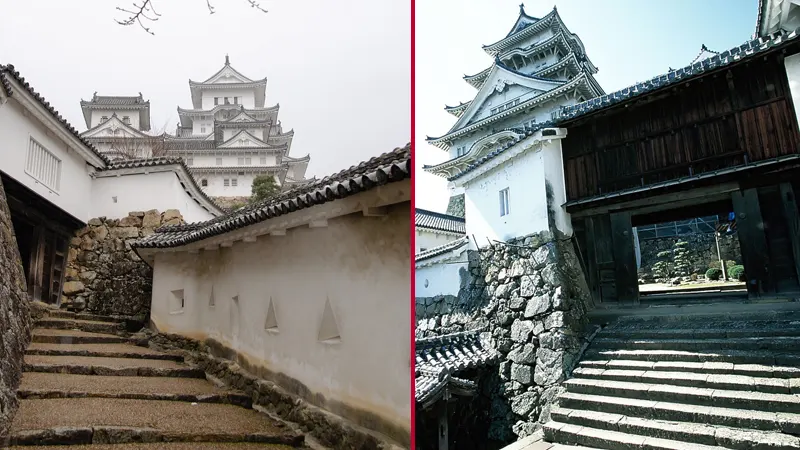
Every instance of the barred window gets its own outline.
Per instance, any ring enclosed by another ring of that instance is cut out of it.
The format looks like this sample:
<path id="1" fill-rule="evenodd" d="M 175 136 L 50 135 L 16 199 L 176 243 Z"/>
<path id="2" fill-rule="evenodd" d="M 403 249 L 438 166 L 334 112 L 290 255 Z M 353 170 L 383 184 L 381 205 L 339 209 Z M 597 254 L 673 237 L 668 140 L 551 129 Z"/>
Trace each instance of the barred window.
<path id="1" fill-rule="evenodd" d="M 61 173 L 62 161 L 34 139 L 30 138 L 27 155 L 25 172 L 48 188 L 56 192 L 60 190 Z"/>

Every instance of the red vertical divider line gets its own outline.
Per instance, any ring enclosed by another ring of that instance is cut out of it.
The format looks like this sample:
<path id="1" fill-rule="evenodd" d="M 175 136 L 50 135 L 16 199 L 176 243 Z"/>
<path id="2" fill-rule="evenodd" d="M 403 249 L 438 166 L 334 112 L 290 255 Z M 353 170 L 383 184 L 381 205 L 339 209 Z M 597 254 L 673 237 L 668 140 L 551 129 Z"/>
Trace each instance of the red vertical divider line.
<path id="1" fill-rule="evenodd" d="M 410 367 L 410 430 L 411 434 L 410 441 L 412 450 L 416 450 L 415 415 L 415 303 L 415 231 L 415 175 L 414 164 L 416 160 L 414 138 L 415 134 L 415 0 L 411 0 L 411 46 L 410 50 L 411 66 L 411 149 L 412 174 L 411 189 L 410 246 L 410 264 L 411 268 L 410 291 Z"/>

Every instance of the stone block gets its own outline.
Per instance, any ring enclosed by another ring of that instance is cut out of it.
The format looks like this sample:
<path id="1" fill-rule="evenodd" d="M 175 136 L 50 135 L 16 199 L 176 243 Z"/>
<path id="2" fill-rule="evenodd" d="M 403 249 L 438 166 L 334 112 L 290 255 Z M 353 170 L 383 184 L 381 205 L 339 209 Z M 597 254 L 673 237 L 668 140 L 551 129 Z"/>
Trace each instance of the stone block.
<path id="1" fill-rule="evenodd" d="M 547 296 L 535 296 L 528 300 L 524 314 L 524 318 L 531 318 L 545 313 L 550 310 L 551 306 L 551 299 Z"/>
<path id="2" fill-rule="evenodd" d="M 139 237 L 139 229 L 135 227 L 116 227 L 111 230 L 111 233 L 114 237 L 122 239 L 135 238 Z"/>
<path id="3" fill-rule="evenodd" d="M 515 319 L 511 326 L 511 339 L 515 342 L 519 342 L 523 343 L 528 341 L 530 337 L 533 326 L 533 323 L 530 321 L 526 321 Z"/>
<path id="4" fill-rule="evenodd" d="M 514 363 L 531 365 L 536 362 L 536 348 L 532 343 L 528 343 L 524 345 L 513 349 L 508 353 L 507 358 Z"/>
<path id="5" fill-rule="evenodd" d="M 523 385 L 530 385 L 533 380 L 532 374 L 533 375 L 531 366 L 513 363 L 512 363 L 510 371 L 510 377 L 512 381 L 515 381 Z"/>
<path id="6" fill-rule="evenodd" d="M 163 212 L 162 217 L 162 221 L 169 221 L 175 219 L 183 220 L 181 213 L 176 209 L 170 209 Z"/>
<path id="7" fill-rule="evenodd" d="M 516 414 L 523 417 L 527 417 L 536 408 L 538 400 L 538 395 L 534 392 L 526 392 L 512 399 L 511 406 L 511 410 Z"/>
<path id="8" fill-rule="evenodd" d="M 142 224 L 140 225 L 144 228 L 149 228 L 153 229 L 161 226 L 161 215 L 157 211 L 153 210 L 147 212 L 142 219 Z"/>
<path id="9" fill-rule="evenodd" d="M 129 215 L 121 219 L 119 223 L 119 227 L 141 227 L 142 223 L 142 219 L 138 217 Z"/>
<path id="10" fill-rule="evenodd" d="M 69 296 L 79 294 L 85 291 L 85 286 L 83 282 L 79 281 L 70 281 L 65 283 L 64 283 L 62 291 L 64 295 L 68 295 Z"/>

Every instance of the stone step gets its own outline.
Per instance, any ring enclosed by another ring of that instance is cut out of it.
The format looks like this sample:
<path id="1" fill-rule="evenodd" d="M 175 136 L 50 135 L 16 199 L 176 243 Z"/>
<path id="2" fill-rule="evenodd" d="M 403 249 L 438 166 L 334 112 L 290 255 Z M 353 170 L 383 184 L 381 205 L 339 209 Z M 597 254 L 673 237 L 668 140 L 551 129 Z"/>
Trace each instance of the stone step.
<path id="1" fill-rule="evenodd" d="M 676 386 L 684 386 L 714 389 L 725 389 L 783 394 L 800 394 L 800 370 L 794 374 L 799 378 L 756 377 L 745 375 L 740 375 L 694 372 L 648 370 L 642 366 L 637 368 L 635 364 L 625 368 L 616 368 L 619 366 L 611 366 L 607 369 L 581 366 L 573 371 L 573 377 L 581 379 L 598 379 L 630 382 L 659 383 Z"/>
<path id="2" fill-rule="evenodd" d="M 670 361 L 703 362 L 724 362 L 738 364 L 780 365 L 800 367 L 800 354 L 794 353 L 778 353 L 769 351 L 753 350 L 700 350 L 696 351 L 676 350 L 649 350 L 645 349 L 635 350 L 622 349 L 610 350 L 595 349 L 590 347 L 584 354 L 584 358 L 589 359 L 611 360 L 616 359 L 665 362 Z"/>
<path id="3" fill-rule="evenodd" d="M 670 450 L 723 450 L 725 447 L 698 444 L 638 435 L 574 425 L 551 421 L 544 425 L 545 436 L 547 440 L 556 441 L 560 443 L 586 445 L 608 450 L 627 449 Z"/>
<path id="4" fill-rule="evenodd" d="M 24 360 L 24 372 L 38 372 L 72 374 L 89 375 L 121 376 L 205 378 L 205 373 L 200 369 L 189 367 L 174 361 L 162 360 L 69 356 L 25 355 Z"/>
<path id="5" fill-rule="evenodd" d="M 104 322 L 123 323 L 125 318 L 113 316 L 99 315 L 88 313 L 79 313 L 63 310 L 53 310 L 48 312 L 48 317 L 55 318 L 72 319 Z"/>
<path id="6" fill-rule="evenodd" d="M 784 412 L 771 412 L 710 406 L 692 405 L 656 400 L 648 400 L 571 392 L 567 392 L 558 397 L 558 405 L 565 408 L 618 414 L 656 420 L 689 422 L 737 428 L 743 428 L 766 431 L 776 431 L 789 434 L 800 435 L 800 414 Z M 681 389 L 697 389 L 695 388 L 677 388 Z"/>
<path id="7" fill-rule="evenodd" d="M 17 446 L 9 447 L 12 449 L 23 450 L 196 450 L 282 450 L 289 450 L 295 447 L 277 444 L 241 443 L 195 442 L 160 442 L 158 443 L 109 444 L 79 445 L 29 446 Z M 560 450 L 562 447 L 553 447 L 553 450 Z M 568 447 L 571 449 L 577 449 L 577 447 Z"/>
<path id="8" fill-rule="evenodd" d="M 50 329 L 79 330 L 89 332 L 113 334 L 120 331 L 124 331 L 124 325 L 116 322 L 81 320 L 61 318 L 44 318 L 36 321 L 34 325 L 38 328 Z"/>
<path id="9" fill-rule="evenodd" d="M 85 331 L 50 329 L 37 328 L 32 331 L 31 341 L 37 343 L 74 344 L 88 344 L 111 343 L 125 343 L 129 341 L 125 338 L 109 334 L 85 332 Z"/>
<path id="10" fill-rule="evenodd" d="M 597 337 L 593 342 L 594 350 L 627 349 L 674 350 L 695 351 L 752 350 L 767 350 L 785 353 L 792 353 L 800 351 L 800 337 L 743 338 L 707 339 L 642 339 L 608 338 Z"/>
<path id="11" fill-rule="evenodd" d="M 582 411 L 556 407 L 551 410 L 551 418 L 556 422 L 650 437 L 737 449 L 741 448 L 752 449 L 790 450 L 800 448 L 800 438 L 783 433 L 748 430 L 692 423 L 651 420 L 617 414 L 613 414 L 590 411 Z"/>
<path id="12" fill-rule="evenodd" d="M 127 344 L 60 344 L 34 343 L 29 344 L 25 354 L 34 355 L 47 355 L 108 357 L 115 358 L 128 358 L 149 359 L 170 360 L 180 362 L 184 360 L 183 356 L 176 354 L 163 353 L 144 347 Z"/>
<path id="13" fill-rule="evenodd" d="M 253 410 L 232 405 L 222 404 L 152 400 L 90 398 L 70 398 L 66 399 L 22 399 L 11 428 L 11 445 L 48 445 L 117 444 L 135 442 L 244 442 L 282 444 L 298 447 L 304 444 L 304 436 L 290 430 L 285 424 Z"/>
<path id="14" fill-rule="evenodd" d="M 660 326 L 681 327 L 691 327 L 698 324 L 721 322 L 734 322 L 747 323 L 771 321 L 800 321 L 800 302 L 793 302 L 753 304 L 743 303 L 732 304 L 728 302 L 723 304 L 713 305 L 706 304 L 700 305 L 679 307 L 683 312 L 671 310 L 668 305 L 657 308 L 664 311 L 660 313 L 634 315 L 630 314 L 616 318 L 613 326 L 621 327 L 638 325 L 652 327 Z"/>
<path id="15" fill-rule="evenodd" d="M 203 403 L 223 403 L 234 404 L 250 408 L 252 404 L 252 398 L 241 392 L 219 388 L 203 379 L 164 377 L 127 377 L 122 384 L 119 378 L 114 376 L 84 375 L 26 372 L 17 391 L 18 398 L 113 398 L 155 400 L 172 400 Z"/>
<path id="16" fill-rule="evenodd" d="M 772 323 L 769 327 L 759 328 L 755 327 L 729 328 L 687 328 L 683 329 L 675 328 L 664 329 L 642 328 L 606 328 L 598 334 L 597 338 L 655 339 L 712 339 L 735 338 L 764 337 L 795 337 L 800 336 L 800 321 L 796 326 L 775 327 Z"/>
<path id="17" fill-rule="evenodd" d="M 598 360 L 591 359 L 580 361 L 577 368 L 586 369 L 612 369 L 623 370 L 671 372 L 684 372 L 702 374 L 748 376 L 760 378 L 776 378 L 787 379 L 800 378 L 800 367 L 779 366 L 756 364 L 737 364 L 718 361 L 710 362 L 660 361 L 626 360 L 622 359 L 612 360 Z"/>
<path id="18" fill-rule="evenodd" d="M 602 379 L 573 378 L 563 383 L 569 392 L 586 394 L 618 396 L 630 399 L 661 401 L 727 408 L 732 408 L 765 412 L 800 412 L 800 395 L 780 394 L 737 390 L 690 387 L 671 384 L 668 379 L 663 379 L 662 383 L 631 382 Z"/>

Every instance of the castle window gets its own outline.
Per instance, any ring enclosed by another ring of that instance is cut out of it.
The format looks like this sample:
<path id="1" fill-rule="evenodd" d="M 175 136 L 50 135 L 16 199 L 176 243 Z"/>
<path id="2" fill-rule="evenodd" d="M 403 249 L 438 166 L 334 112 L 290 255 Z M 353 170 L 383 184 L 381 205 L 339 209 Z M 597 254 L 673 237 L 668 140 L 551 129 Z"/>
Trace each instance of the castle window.
<path id="1" fill-rule="evenodd" d="M 102 116 L 101 118 L 101 122 L 104 122 L 108 120 L 108 116 Z"/>
<path id="2" fill-rule="evenodd" d="M 222 164 L 222 158 L 216 158 L 216 164 L 217 166 L 221 166 Z"/>
<path id="3" fill-rule="evenodd" d="M 238 180 L 236 179 L 231 179 L 231 185 L 234 186 L 234 187 L 238 185 Z"/>
<path id="4" fill-rule="evenodd" d="M 201 186 L 203 187 L 207 187 L 208 185 L 208 180 L 206 179 L 202 179 L 201 182 Z"/>
<path id="5" fill-rule="evenodd" d="M 230 180 L 228 179 L 224 179 L 224 186 L 226 187 L 230 186 Z"/>
<path id="6" fill-rule="evenodd" d="M 190 157 L 186 159 L 186 161 L 187 165 L 192 166 L 193 164 L 193 158 Z"/>
<path id="7" fill-rule="evenodd" d="M 225 105 L 229 105 L 230 103 L 230 99 L 227 97 L 225 97 L 224 100 Z"/>
<path id="8" fill-rule="evenodd" d="M 266 159 L 268 158 L 264 157 L 260 157 L 260 163 L 261 165 L 265 165 L 267 164 Z"/>
<path id="9" fill-rule="evenodd" d="M 242 165 L 244 165 L 244 159 L 243 157 L 239 157 L 237 160 L 237 164 L 241 166 Z"/>
<path id="10" fill-rule="evenodd" d="M 461 156 L 465 154 L 466 152 L 466 146 L 462 146 L 457 148 L 457 156 Z"/>
<path id="11" fill-rule="evenodd" d="M 219 101 L 220 99 L 219 97 L 215 97 L 214 100 L 214 105 L 219 105 Z"/>
<path id="12" fill-rule="evenodd" d="M 238 101 L 238 97 L 234 97 L 233 100 L 234 98 L 234 104 L 238 104 L 239 103 Z"/>
<path id="13" fill-rule="evenodd" d="M 206 129 L 205 127 L 201 127 L 200 131 L 202 134 L 206 133 Z"/>
<path id="14" fill-rule="evenodd" d="M 130 117 L 128 116 L 123 116 L 123 122 L 126 124 L 130 124 Z"/>
<path id="15" fill-rule="evenodd" d="M 245 158 L 245 165 L 251 165 L 252 163 L 252 159 L 250 157 L 246 157 L 248 158 Z"/>
<path id="16" fill-rule="evenodd" d="M 499 192 L 500 208 L 500 217 L 505 216 L 510 213 L 509 208 L 509 189 L 505 188 Z"/>

